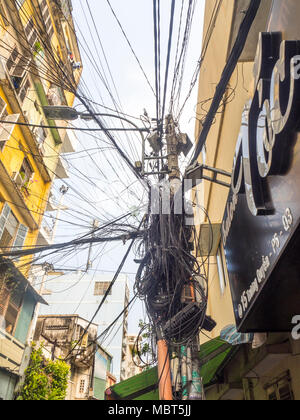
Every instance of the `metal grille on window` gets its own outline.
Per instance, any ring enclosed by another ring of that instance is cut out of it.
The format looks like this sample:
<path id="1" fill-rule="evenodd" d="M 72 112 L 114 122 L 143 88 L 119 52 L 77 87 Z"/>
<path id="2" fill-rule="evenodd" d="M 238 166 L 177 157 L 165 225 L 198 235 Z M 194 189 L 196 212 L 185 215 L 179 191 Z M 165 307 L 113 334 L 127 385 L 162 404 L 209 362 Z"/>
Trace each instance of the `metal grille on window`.
<path id="1" fill-rule="evenodd" d="M 107 291 L 111 283 L 109 282 L 97 282 L 95 283 L 94 294 L 96 296 L 103 296 Z M 111 290 L 109 294 L 110 296 L 111 294 Z"/>
<path id="2" fill-rule="evenodd" d="M 5 309 L 7 305 L 7 303 L 9 296 L 9 292 L 4 285 L 3 283 L 1 287 L 0 285 L 0 315 L 4 315 Z"/>
<path id="3" fill-rule="evenodd" d="M 79 388 L 79 392 L 80 394 L 84 394 L 85 390 L 85 379 L 81 379 L 80 381 Z"/>
<path id="4" fill-rule="evenodd" d="M 50 13 L 48 7 L 47 1 L 46 0 L 42 0 L 40 3 L 40 5 L 44 22 L 46 28 L 46 32 L 48 34 L 50 41 L 54 33 L 54 29 L 52 23 Z"/>
<path id="5" fill-rule="evenodd" d="M 5 202 L 0 218 L 0 249 L 1 247 L 5 248 L 9 246 L 14 234 L 15 233 L 11 233 L 12 229 L 11 228 L 11 224 L 13 221 L 14 216 L 12 214 L 10 207 Z"/>
<path id="6" fill-rule="evenodd" d="M 16 64 L 17 59 L 19 55 L 17 47 L 15 47 L 12 52 L 8 59 L 6 64 L 8 71 L 10 71 L 12 67 Z"/>
<path id="7" fill-rule="evenodd" d="M 6 109 L 7 104 L 6 103 L 0 96 L 0 117 L 2 117 Z"/>
<path id="8" fill-rule="evenodd" d="M 41 145 L 43 144 L 47 136 L 47 134 L 44 128 L 42 127 L 35 127 L 33 131 L 36 138 L 38 144 Z M 45 125 L 45 122 L 42 120 L 41 119 L 40 125 Z"/>
<path id="9" fill-rule="evenodd" d="M 27 37 L 28 43 L 31 47 L 34 47 L 35 43 L 37 40 L 38 36 L 34 26 L 34 22 L 32 17 L 28 22 L 24 29 L 26 37 Z"/>
<path id="10" fill-rule="evenodd" d="M 294 396 L 292 387 L 292 383 L 289 371 L 279 378 L 273 383 L 266 386 L 266 388 L 268 396 L 268 400 L 276 400 L 283 401 L 294 400 Z"/>
<path id="11" fill-rule="evenodd" d="M 24 85 L 21 90 L 19 95 L 21 102 L 24 102 L 25 99 L 31 86 L 29 79 L 27 79 Z"/>
<path id="12" fill-rule="evenodd" d="M 2 123 L 0 129 L 0 146 L 1 150 L 2 150 L 5 144 L 9 139 L 10 138 L 15 127 L 15 125 L 10 123 L 15 123 L 19 120 L 20 114 L 10 114 L 5 117 L 2 118 L 6 121 L 7 121 L 7 125 L 6 123 Z"/>
<path id="13" fill-rule="evenodd" d="M 17 232 L 13 246 L 15 251 L 18 250 L 22 249 L 23 246 L 28 232 L 28 228 L 25 226 L 21 224 L 20 225 Z"/>

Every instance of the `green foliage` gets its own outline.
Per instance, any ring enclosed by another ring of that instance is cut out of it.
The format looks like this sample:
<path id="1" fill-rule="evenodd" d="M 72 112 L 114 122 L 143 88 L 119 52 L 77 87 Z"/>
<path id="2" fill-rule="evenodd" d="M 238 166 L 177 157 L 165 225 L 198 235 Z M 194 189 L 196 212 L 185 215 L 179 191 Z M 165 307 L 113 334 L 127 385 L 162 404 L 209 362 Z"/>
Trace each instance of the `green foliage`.
<path id="1" fill-rule="evenodd" d="M 34 56 L 35 56 L 41 52 L 43 52 L 43 48 L 40 42 L 38 41 L 37 41 L 34 46 L 34 50 L 33 52 Z"/>
<path id="2" fill-rule="evenodd" d="M 65 400 L 68 382 L 68 377 L 70 368 L 68 364 L 61 360 L 53 361 L 47 360 L 43 357 L 42 346 L 37 349 L 34 343 L 31 355 L 29 367 L 25 370 L 25 380 L 21 390 L 17 399 L 20 400 Z"/>

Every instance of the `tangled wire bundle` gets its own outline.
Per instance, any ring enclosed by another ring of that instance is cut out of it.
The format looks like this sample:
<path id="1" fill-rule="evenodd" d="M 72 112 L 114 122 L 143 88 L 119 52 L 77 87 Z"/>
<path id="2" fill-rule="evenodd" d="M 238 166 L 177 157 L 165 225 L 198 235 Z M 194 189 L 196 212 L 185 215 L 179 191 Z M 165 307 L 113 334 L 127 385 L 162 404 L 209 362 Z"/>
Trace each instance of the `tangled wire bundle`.
<path id="1" fill-rule="evenodd" d="M 197 335 L 204 322 L 207 304 L 207 282 L 206 277 L 203 273 L 203 266 L 191 252 L 196 233 L 196 228 L 186 224 L 187 213 L 175 214 L 174 209 L 174 197 L 171 202 L 171 214 L 153 214 L 148 216 L 144 239 L 145 252 L 136 276 L 135 289 L 140 299 L 145 301 L 147 313 L 153 328 L 161 326 L 164 331 L 166 340 L 173 346 L 188 345 Z M 182 316 L 190 303 L 193 312 L 186 312 L 187 316 Z M 162 209 L 162 198 L 160 204 Z"/>

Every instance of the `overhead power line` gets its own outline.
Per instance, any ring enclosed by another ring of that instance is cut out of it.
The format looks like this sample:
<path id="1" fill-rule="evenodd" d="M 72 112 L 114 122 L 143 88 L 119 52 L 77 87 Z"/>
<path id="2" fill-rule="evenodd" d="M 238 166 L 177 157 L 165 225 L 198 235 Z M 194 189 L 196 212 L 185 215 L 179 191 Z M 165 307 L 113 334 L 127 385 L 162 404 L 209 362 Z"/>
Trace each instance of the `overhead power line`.
<path id="1" fill-rule="evenodd" d="M 220 81 L 216 88 L 216 91 L 211 105 L 203 124 L 203 128 L 200 134 L 194 154 L 191 161 L 191 165 L 196 164 L 207 138 L 209 132 L 226 90 L 246 43 L 251 28 L 259 8 L 261 4 L 261 0 L 251 0 L 251 4 L 245 14 L 244 20 L 241 24 L 236 40 L 229 57 L 226 65 L 222 73 Z"/>
<path id="2" fill-rule="evenodd" d="M 54 126 L 48 125 L 36 124 L 17 122 L 12 121 L 0 120 L 0 123 L 3 124 L 17 125 L 30 127 L 37 128 L 54 129 L 52 128 L 64 130 L 78 131 L 82 131 L 84 132 L 89 131 L 93 132 L 106 131 L 135 131 L 139 132 L 143 131 L 145 132 L 149 132 L 149 130 L 145 128 L 92 128 L 80 128 L 72 126 L 72 127 L 59 126 L 53 125 Z"/>
<path id="3" fill-rule="evenodd" d="M 133 238 L 120 264 L 114 276 L 99 305 L 92 318 L 90 319 L 89 323 L 83 332 L 78 342 L 69 352 L 65 359 L 69 358 L 68 357 L 76 347 L 79 343 L 80 344 L 83 338 L 86 333 L 102 307 L 107 298 L 110 294 L 113 287 L 118 278 L 121 271 L 130 253 L 136 238 Z M 143 220 L 142 220 L 138 228 L 138 233 L 143 223 Z"/>
<path id="4" fill-rule="evenodd" d="M 135 52 L 127 36 L 123 27 L 114 10 L 109 0 L 107 0 L 107 2 L 111 10 L 111 11 L 119 26 L 129 46 L 131 51 L 133 54 L 148 84 L 154 95 L 155 95 L 154 89 L 153 88 L 142 66 L 140 61 Z"/>

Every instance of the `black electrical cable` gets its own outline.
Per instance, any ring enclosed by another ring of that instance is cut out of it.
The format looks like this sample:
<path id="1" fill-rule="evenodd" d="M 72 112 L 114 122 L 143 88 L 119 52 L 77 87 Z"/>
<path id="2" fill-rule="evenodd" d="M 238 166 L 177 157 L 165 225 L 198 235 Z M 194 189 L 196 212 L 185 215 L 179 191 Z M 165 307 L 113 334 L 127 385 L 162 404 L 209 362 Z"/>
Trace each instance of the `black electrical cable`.
<path id="1" fill-rule="evenodd" d="M 244 48 L 250 31 L 261 4 L 261 0 L 251 0 L 250 5 L 245 14 L 245 16 L 239 30 L 236 40 L 221 76 L 220 82 L 218 83 L 212 103 L 205 119 L 202 130 L 199 137 L 195 151 L 190 163 L 191 166 L 196 163 L 202 151 L 212 124 L 228 85 L 240 57 Z"/>

